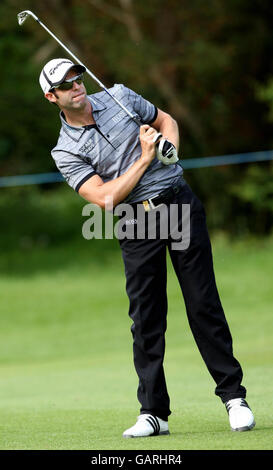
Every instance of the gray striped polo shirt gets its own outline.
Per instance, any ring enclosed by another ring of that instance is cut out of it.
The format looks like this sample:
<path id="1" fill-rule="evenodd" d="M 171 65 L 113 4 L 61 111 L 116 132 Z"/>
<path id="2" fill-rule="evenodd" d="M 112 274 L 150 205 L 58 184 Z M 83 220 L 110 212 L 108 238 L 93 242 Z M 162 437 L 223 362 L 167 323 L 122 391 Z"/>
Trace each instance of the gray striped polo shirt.
<path id="1" fill-rule="evenodd" d="M 104 183 L 114 179 L 127 171 L 139 158 L 142 152 L 139 137 L 139 127 L 115 102 L 106 92 L 102 91 L 88 96 L 91 103 L 93 116 L 96 124 L 82 127 L 73 127 L 66 122 L 62 111 L 60 115 L 62 126 L 57 144 L 51 152 L 57 167 L 67 182 L 74 190 L 78 191 L 82 184 L 95 174 L 99 175 Z M 182 177 L 183 170 L 180 165 L 176 164 L 165 166 L 156 157 L 149 166 L 135 187 L 123 202 L 137 202 L 155 196 Z M 157 109 L 154 105 L 130 89 L 121 84 L 117 84 L 108 90 L 135 116 L 143 122 L 150 124 L 156 119 Z"/>

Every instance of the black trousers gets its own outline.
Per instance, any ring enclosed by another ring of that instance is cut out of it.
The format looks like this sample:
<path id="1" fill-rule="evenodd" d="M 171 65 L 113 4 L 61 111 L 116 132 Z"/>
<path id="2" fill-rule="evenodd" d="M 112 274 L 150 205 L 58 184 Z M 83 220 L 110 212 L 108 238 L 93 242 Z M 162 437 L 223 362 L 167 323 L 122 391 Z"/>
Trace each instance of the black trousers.
<path id="1" fill-rule="evenodd" d="M 190 243 L 187 249 L 181 250 L 173 249 L 171 234 L 167 239 L 162 239 L 159 235 L 154 239 L 149 239 L 146 234 L 145 239 L 135 239 L 127 237 L 120 241 L 125 268 L 126 280 L 126 288 L 130 303 L 129 314 L 133 322 L 131 329 L 133 338 L 134 365 L 139 378 L 138 397 L 141 407 L 140 412 L 152 414 L 166 420 L 171 413 L 170 402 L 165 379 L 163 364 L 165 348 L 165 334 L 167 322 L 166 263 L 166 249 L 169 250 L 171 260 L 183 293 L 189 324 L 195 340 L 204 361 L 216 384 L 215 392 L 224 402 L 230 399 L 246 396 L 246 390 L 241 384 L 243 373 L 240 365 L 233 355 L 232 339 L 217 290 L 214 273 L 211 246 L 206 224 L 206 215 L 202 204 L 186 183 L 171 202 L 181 208 L 183 204 L 190 204 Z M 135 209 L 135 231 L 138 222 Z M 178 222 L 182 223 L 182 215 Z"/>

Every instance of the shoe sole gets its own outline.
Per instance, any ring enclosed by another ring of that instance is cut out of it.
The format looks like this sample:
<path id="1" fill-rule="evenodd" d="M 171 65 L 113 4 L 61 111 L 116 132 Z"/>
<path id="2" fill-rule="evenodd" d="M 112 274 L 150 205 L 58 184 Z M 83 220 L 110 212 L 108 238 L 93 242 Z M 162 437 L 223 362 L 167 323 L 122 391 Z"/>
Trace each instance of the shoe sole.
<path id="1" fill-rule="evenodd" d="M 161 435 L 168 435 L 171 433 L 168 431 L 163 431 L 156 434 L 152 434 L 145 436 L 126 435 L 123 435 L 123 438 L 138 438 L 155 437 Z"/>
<path id="2" fill-rule="evenodd" d="M 255 421 L 251 424 L 253 425 L 247 426 L 246 426 L 238 428 L 231 428 L 231 430 L 235 432 L 239 432 L 250 431 L 255 425 L 256 424 Z"/>

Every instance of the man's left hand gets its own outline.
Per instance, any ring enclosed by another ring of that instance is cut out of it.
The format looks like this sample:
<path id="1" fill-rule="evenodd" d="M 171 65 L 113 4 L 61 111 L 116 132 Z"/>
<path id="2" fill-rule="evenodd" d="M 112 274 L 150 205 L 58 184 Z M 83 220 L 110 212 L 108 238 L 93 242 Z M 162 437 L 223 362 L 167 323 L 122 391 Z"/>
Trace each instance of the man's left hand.
<path id="1" fill-rule="evenodd" d="M 158 160 L 162 162 L 165 165 L 173 164 L 177 162 L 179 160 L 175 146 L 165 138 L 163 138 L 157 143 L 156 148 L 156 153 Z"/>

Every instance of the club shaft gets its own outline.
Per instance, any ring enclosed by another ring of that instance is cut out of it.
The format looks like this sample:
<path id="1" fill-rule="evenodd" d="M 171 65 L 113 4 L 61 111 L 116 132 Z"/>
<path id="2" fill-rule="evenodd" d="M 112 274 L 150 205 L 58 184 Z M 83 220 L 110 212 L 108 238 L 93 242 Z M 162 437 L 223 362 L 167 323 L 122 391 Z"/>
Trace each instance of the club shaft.
<path id="1" fill-rule="evenodd" d="M 85 67 L 86 71 L 87 74 L 106 92 L 129 116 L 132 119 L 140 126 L 142 124 L 124 105 L 116 98 L 111 94 L 105 86 L 87 67 L 68 49 L 47 27 L 36 15 L 31 15 L 52 37 L 52 38 L 56 40 L 60 45 L 76 62 Z"/>

